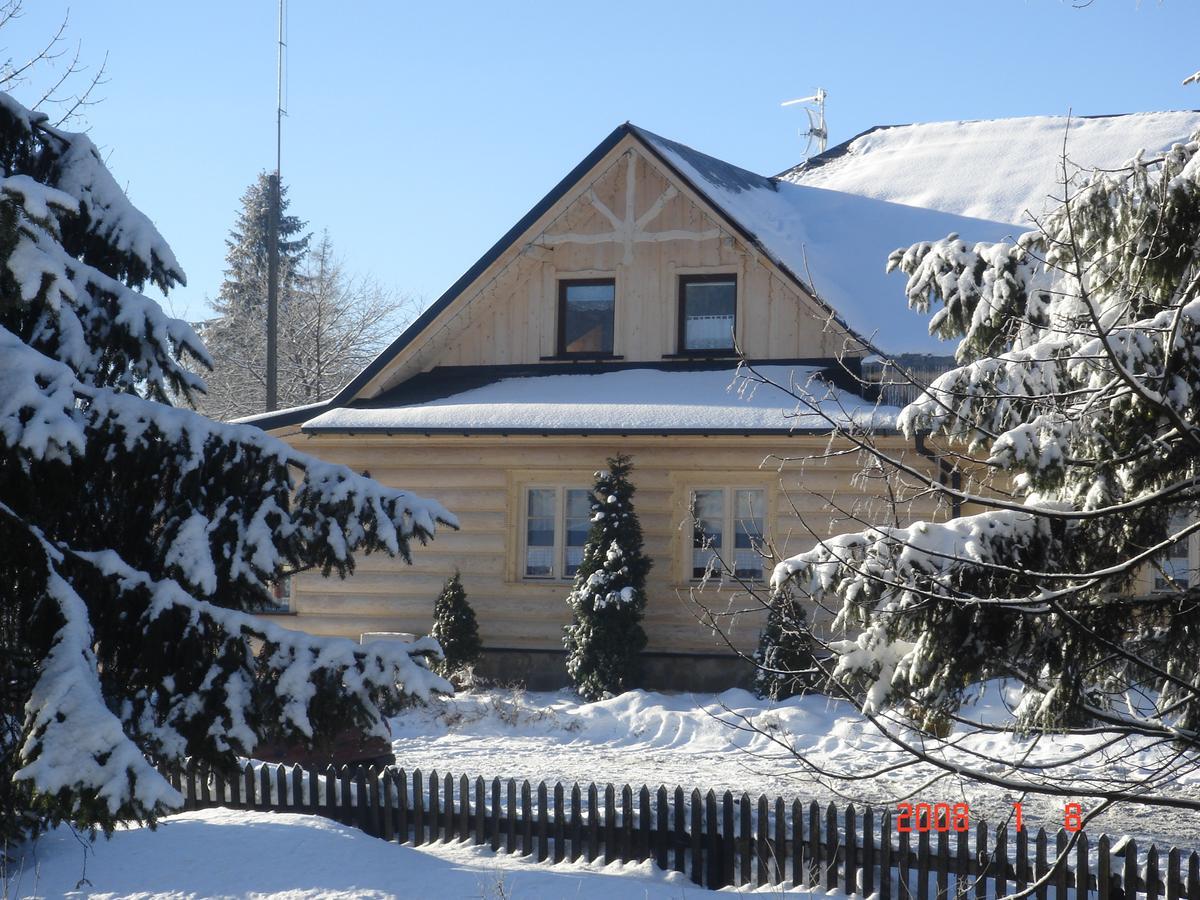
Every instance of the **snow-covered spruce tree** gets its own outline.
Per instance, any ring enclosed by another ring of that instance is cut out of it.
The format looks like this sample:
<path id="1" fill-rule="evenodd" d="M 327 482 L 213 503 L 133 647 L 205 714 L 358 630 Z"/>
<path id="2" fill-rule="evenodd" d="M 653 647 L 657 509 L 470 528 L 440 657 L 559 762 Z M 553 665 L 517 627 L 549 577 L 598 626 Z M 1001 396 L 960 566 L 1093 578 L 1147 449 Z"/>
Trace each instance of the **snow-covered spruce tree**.
<path id="1" fill-rule="evenodd" d="M 110 830 L 121 819 L 151 819 L 182 800 L 150 762 L 188 756 L 227 767 L 271 729 L 293 740 L 351 724 L 380 731 L 379 701 L 398 690 L 424 695 L 450 686 L 427 667 L 433 641 L 360 646 L 346 639 L 322 639 L 278 627 L 249 614 L 270 599 L 265 585 L 289 568 L 351 571 L 354 552 L 385 551 L 408 559 L 411 540 L 424 541 L 452 517 L 442 506 L 301 454 L 253 427 L 221 425 L 167 401 L 194 396 L 203 383 L 182 361 L 206 361 L 207 353 L 187 323 L 171 318 L 138 290 L 148 281 L 165 291 L 184 280 L 180 266 L 150 220 L 130 204 L 87 135 L 67 133 L 0 93 L 0 598 L 0 842 L 61 820 Z"/>
<path id="2" fill-rule="evenodd" d="M 461 580 L 461 574 L 456 570 L 453 576 L 447 579 L 435 603 L 431 636 L 437 640 L 443 651 L 443 658 L 437 665 L 437 671 L 449 678 L 471 670 L 478 661 L 482 648 L 475 612 L 468 601 Z"/>
<path id="3" fill-rule="evenodd" d="M 910 439 L 929 432 L 969 480 L 961 490 L 928 473 L 924 467 L 884 451 L 872 437 L 830 421 L 837 438 L 861 449 L 874 468 L 979 511 L 943 522 L 879 525 L 829 539 L 776 567 L 773 579 L 834 608 L 854 639 L 831 642 L 836 676 L 874 714 L 903 706 L 926 720 L 954 720 L 961 700 L 986 678 L 1006 677 L 1024 686 L 1015 723 L 1031 731 L 1099 727 L 1174 744 L 1179 753 L 1156 770 L 1128 776 L 1098 765 L 1096 781 L 1063 785 L 1053 764 L 1035 769 L 1014 761 L 1011 775 L 997 776 L 982 759 L 937 764 L 1011 789 L 1118 800 L 1131 798 L 1200 808 L 1200 803 L 1164 797 L 1157 788 L 1200 747 L 1200 573 L 1163 568 L 1162 557 L 1200 532 L 1200 143 L 1194 140 L 1154 159 L 1135 158 L 1122 170 L 1075 176 L 1063 185 L 1067 201 L 1014 242 L 968 245 L 955 235 L 894 252 L 888 266 L 906 273 L 909 306 L 932 315 L 930 332 L 959 340 L 957 368 L 940 377 L 900 415 L 898 425 Z M 812 399 L 797 391 L 799 403 L 816 412 Z"/>
<path id="4" fill-rule="evenodd" d="M 783 700 L 804 693 L 815 685 L 819 680 L 813 656 L 813 646 L 803 605 L 796 600 L 790 587 L 785 586 L 771 597 L 768 605 L 766 622 L 760 634 L 759 644 L 753 659 L 755 666 L 755 692 L 761 699 Z"/>
<path id="5" fill-rule="evenodd" d="M 573 612 L 573 622 L 565 628 L 564 643 L 567 653 L 567 672 L 580 696 L 592 702 L 634 688 L 640 683 L 641 667 L 640 655 L 647 641 L 641 622 L 646 601 L 645 582 L 652 561 L 642 553 L 643 537 L 632 499 L 635 489 L 629 478 L 633 465 L 628 455 L 608 459 L 608 472 L 597 472 L 591 504 L 592 523 L 571 593 L 566 600 Z"/>

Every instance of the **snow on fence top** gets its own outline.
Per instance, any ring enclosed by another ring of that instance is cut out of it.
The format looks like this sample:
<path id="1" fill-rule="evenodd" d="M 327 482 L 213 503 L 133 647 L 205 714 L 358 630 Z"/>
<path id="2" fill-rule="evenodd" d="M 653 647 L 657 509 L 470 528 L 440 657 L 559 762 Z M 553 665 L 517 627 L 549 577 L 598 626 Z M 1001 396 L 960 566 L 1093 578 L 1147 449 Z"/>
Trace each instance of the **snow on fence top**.
<path id="1" fill-rule="evenodd" d="M 606 430 L 621 431 L 721 431 L 772 430 L 782 432 L 797 428 L 828 429 L 828 422 L 812 410 L 797 411 L 790 395 L 769 385 L 757 384 L 731 367 L 712 371 L 667 371 L 656 369 L 626 369 L 596 374 L 554 374 L 504 378 L 493 383 L 424 402 L 378 408 L 339 407 L 304 423 L 305 431 L 340 430 L 418 431 L 511 430 L 556 431 Z M 811 382 L 822 370 L 818 368 L 773 365 L 754 367 L 758 373 L 780 385 L 808 385 L 809 391 L 823 399 L 821 409 L 839 420 L 886 427 L 893 424 L 897 409 L 877 406 L 849 392 Z"/>

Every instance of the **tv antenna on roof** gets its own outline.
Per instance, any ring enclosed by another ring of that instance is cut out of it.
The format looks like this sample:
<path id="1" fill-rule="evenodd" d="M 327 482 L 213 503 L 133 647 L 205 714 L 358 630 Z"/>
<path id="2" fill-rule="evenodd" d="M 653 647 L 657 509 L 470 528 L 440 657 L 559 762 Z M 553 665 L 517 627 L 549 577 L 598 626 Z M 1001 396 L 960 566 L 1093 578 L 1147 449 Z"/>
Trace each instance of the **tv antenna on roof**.
<path id="1" fill-rule="evenodd" d="M 802 106 L 809 118 L 809 129 L 800 133 L 801 137 L 808 138 L 804 153 L 806 160 L 815 154 L 809 153 L 815 143 L 818 155 L 826 150 L 828 138 L 825 116 L 825 102 L 827 94 L 823 88 L 817 87 L 814 95 L 782 102 L 781 106 L 785 107 L 802 104 L 815 104 L 815 109 L 810 105 Z"/>

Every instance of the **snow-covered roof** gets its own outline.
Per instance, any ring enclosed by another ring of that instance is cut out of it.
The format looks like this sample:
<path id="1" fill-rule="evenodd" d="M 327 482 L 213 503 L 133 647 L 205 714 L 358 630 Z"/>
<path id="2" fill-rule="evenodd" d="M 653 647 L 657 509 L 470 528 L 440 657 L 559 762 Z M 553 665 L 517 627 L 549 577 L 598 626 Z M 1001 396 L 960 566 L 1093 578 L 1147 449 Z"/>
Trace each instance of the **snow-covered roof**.
<path id="1" fill-rule="evenodd" d="M 887 258 L 896 248 L 957 233 L 969 240 L 993 241 L 1016 235 L 1020 231 L 1009 222 L 979 219 L 832 190 L 793 184 L 757 175 L 654 134 L 638 129 L 656 151 L 734 223 L 742 228 L 775 263 L 813 290 L 853 332 L 888 354 L 911 353 L 952 354 L 956 345 L 928 335 L 928 317 L 908 310 L 902 275 L 886 275 Z"/>
<path id="2" fill-rule="evenodd" d="M 463 432 L 644 432 L 735 433 L 805 429 L 829 430 L 827 421 L 813 411 L 798 412 L 790 395 L 774 387 L 756 383 L 732 366 L 710 370 L 675 371 L 649 368 L 631 368 L 587 374 L 563 373 L 509 377 L 434 399 L 372 407 L 337 407 L 304 423 L 304 431 Z M 825 397 L 822 408 L 837 419 L 885 427 L 892 425 L 897 409 L 878 406 L 848 391 L 809 383 L 823 370 L 808 366 L 768 365 L 755 367 L 755 371 L 780 385 L 807 384 L 816 396 Z"/>
<path id="3" fill-rule="evenodd" d="M 965 216 L 1030 225 L 1028 214 L 1041 215 L 1050 196 L 1062 197 L 1061 158 L 1064 147 L 1071 162 L 1086 169 L 1119 167 L 1143 149 L 1150 156 L 1188 139 L 1200 129 L 1200 111 L 1171 111 L 1070 119 L 1064 116 L 1042 116 L 973 121 L 939 122 L 877 127 L 782 175 L 788 182 Z"/>

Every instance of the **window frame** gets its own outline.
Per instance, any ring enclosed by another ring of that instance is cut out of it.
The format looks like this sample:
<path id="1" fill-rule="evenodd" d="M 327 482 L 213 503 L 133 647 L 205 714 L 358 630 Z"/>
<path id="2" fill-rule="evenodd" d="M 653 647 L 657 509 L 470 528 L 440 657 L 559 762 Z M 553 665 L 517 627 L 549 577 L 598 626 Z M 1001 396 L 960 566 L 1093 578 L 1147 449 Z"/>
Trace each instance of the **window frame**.
<path id="1" fill-rule="evenodd" d="M 690 528 L 684 529 L 683 581 L 691 587 L 704 581 L 704 576 L 695 576 L 694 548 L 695 496 L 698 492 L 720 491 L 722 495 L 722 544 L 716 551 L 726 563 L 736 565 L 736 503 L 737 493 L 743 491 L 753 491 L 761 494 L 763 508 L 759 516 L 763 524 L 760 537 L 764 546 L 767 542 L 771 524 L 771 493 L 767 485 L 761 484 L 689 483 L 684 487 Z M 724 585 L 737 585 L 739 578 L 722 570 L 713 573 L 709 580 Z M 757 584 L 764 584 L 769 576 L 767 559 L 763 557 L 761 573 L 757 579 L 744 578 L 739 580 Z"/>
<path id="2" fill-rule="evenodd" d="M 522 484 L 520 488 L 519 550 L 517 557 L 517 581 L 529 583 L 571 583 L 575 576 L 564 574 L 566 568 L 567 530 L 566 526 L 568 495 L 570 491 L 583 491 L 590 495 L 594 493 L 591 487 L 564 483 L 547 483 L 538 481 Z M 534 490 L 555 491 L 551 575 L 527 575 L 528 548 L 529 495 Z"/>
<path id="3" fill-rule="evenodd" d="M 1186 549 L 1186 567 L 1190 577 L 1188 587 L 1196 586 L 1190 582 L 1200 583 L 1200 533 L 1194 532 L 1184 539 L 1183 544 Z M 1173 592 L 1175 588 L 1165 580 L 1157 568 L 1151 567 L 1151 592 L 1156 594 Z M 1195 515 L 1184 514 L 1179 517 L 1185 521 L 1179 522 L 1169 522 L 1168 527 L 1173 531 L 1195 520 Z M 1168 558 L 1164 555 L 1160 563 Z"/>
<path id="4" fill-rule="evenodd" d="M 598 277 L 558 278 L 556 344 L 556 358 L 591 359 L 610 359 L 616 356 L 617 318 L 617 280 L 614 276 Z M 602 286 L 611 286 L 613 292 L 612 325 L 612 347 L 607 351 L 566 351 L 566 319 L 567 289 L 572 286 Z"/>
<path id="5" fill-rule="evenodd" d="M 677 355 L 692 357 L 730 357 L 736 355 L 737 328 L 739 319 L 740 293 L 740 282 L 736 271 L 725 272 L 684 273 L 677 275 L 676 333 Z M 734 288 L 734 322 L 732 332 L 733 343 L 727 348 L 688 348 L 686 344 L 686 314 L 687 286 L 694 284 L 717 283 L 732 281 Z"/>

